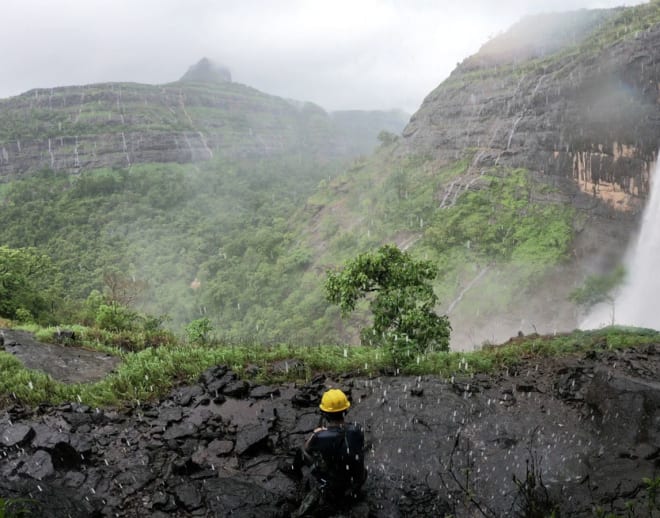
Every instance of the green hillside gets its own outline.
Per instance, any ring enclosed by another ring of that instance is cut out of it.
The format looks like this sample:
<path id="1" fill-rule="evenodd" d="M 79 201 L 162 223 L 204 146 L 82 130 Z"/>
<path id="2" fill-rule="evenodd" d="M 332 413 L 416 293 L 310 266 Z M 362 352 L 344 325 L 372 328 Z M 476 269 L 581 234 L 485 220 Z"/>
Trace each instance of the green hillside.
<path id="1" fill-rule="evenodd" d="M 258 310 L 253 305 L 275 306 L 295 284 L 295 277 L 309 262 L 309 253 L 292 237 L 289 220 L 295 208 L 301 204 L 319 179 L 335 173 L 333 169 L 303 162 L 272 159 L 236 162 L 213 160 L 194 167 L 175 164 L 155 164 L 134 166 L 131 170 L 96 170 L 77 177 L 61 176 L 48 172 L 5 186 L 3 194 L 3 209 L 0 213 L 3 243 L 13 248 L 33 246 L 49 255 L 61 274 L 59 278 L 64 305 L 59 304 L 63 318 L 94 290 L 104 290 L 104 275 L 113 271 L 148 284 L 148 289 L 140 294 L 139 307 L 155 314 L 168 314 L 177 325 L 207 315 L 217 322 L 223 322 L 222 331 L 229 333 L 236 327 L 246 326 L 248 315 Z M 197 290 L 190 287 L 196 277 L 202 284 Z"/>
<path id="2" fill-rule="evenodd" d="M 549 332 L 574 328 L 578 314 L 567 294 L 582 282 L 578 254 L 588 259 L 600 237 L 589 238 L 584 228 L 628 229 L 632 218 L 580 189 L 573 166 L 593 151 L 603 165 L 613 169 L 621 185 L 649 164 L 638 148 L 609 158 L 604 147 L 581 137 L 591 151 L 558 146 L 578 131 L 562 117 L 578 117 L 583 85 L 593 85 L 598 78 L 565 76 L 562 66 L 575 66 L 577 49 L 592 49 L 593 45 L 644 45 L 656 25 L 657 2 L 649 6 L 596 13 L 585 22 L 593 31 L 577 40 L 573 31 L 565 31 L 569 42 L 520 58 L 515 70 L 524 70 L 523 79 L 473 57 L 427 98 L 400 138 L 389 124 L 401 114 L 327 113 L 315 105 L 282 100 L 233 83 L 179 83 L 157 87 L 138 85 L 100 85 L 33 92 L 1 102 L 8 115 L 0 124 L 0 170 L 8 181 L 0 187 L 0 244 L 13 248 L 32 247 L 51 258 L 54 274 L 39 279 L 39 286 L 50 286 L 41 303 L 11 316 L 57 324 L 89 318 L 89 307 L 99 300 L 95 290 L 164 320 L 175 330 L 197 319 L 208 319 L 218 339 L 239 342 L 310 344 L 357 343 L 361 325 L 369 317 L 364 308 L 345 321 L 321 292 L 326 272 L 360 253 L 390 242 L 438 265 L 439 274 L 435 288 L 441 300 L 437 310 L 448 315 L 454 329 L 452 347 L 471 347 L 508 337 L 517 332 Z M 608 78 L 628 69 L 621 50 L 609 65 Z M 497 90 L 497 97 L 475 96 L 481 81 Z M 370 154 L 359 152 L 378 134 L 380 146 Z M 114 146 L 111 134 L 129 138 L 126 146 Z M 640 65 L 639 83 L 656 69 Z M 560 96 L 562 81 L 570 81 L 572 95 Z M 61 155 L 48 155 L 59 138 Z M 552 62 L 553 67 L 537 71 L 539 62 Z M 602 66 L 592 64 L 589 73 L 599 74 Z M 79 166 L 71 166 L 72 148 Z M 507 81 L 492 82 L 502 72 Z"/>
<path id="3" fill-rule="evenodd" d="M 50 286 L 46 298 L 19 313 L 21 317 L 55 324 L 90 318 L 89 308 L 99 292 L 163 319 L 175 330 L 196 318 L 210 318 L 220 339 L 315 342 L 334 339 L 334 322 L 323 318 L 326 305 L 289 298 L 302 287 L 299 281 L 313 254 L 299 238 L 305 216 L 299 209 L 321 181 L 327 182 L 345 168 L 350 158 L 373 150 L 380 131 L 399 133 L 408 117 L 402 112 L 327 112 L 312 104 L 281 99 L 233 82 L 181 82 L 168 85 L 104 84 L 34 91 L 0 102 L 5 117 L 0 120 L 0 172 L 6 181 L 0 185 L 1 215 L 0 244 L 13 248 L 32 247 L 52 260 L 53 275 L 41 275 L 38 286 Z M 318 295 L 316 277 L 306 289 Z M 4 316 L 18 317 L 9 310 Z"/>
<path id="4" fill-rule="evenodd" d="M 139 164 L 128 168 L 96 169 L 77 176 L 59 175 L 49 171 L 3 186 L 0 222 L 2 244 L 12 247 L 34 246 L 48 255 L 59 272 L 54 315 L 46 312 L 39 317 L 53 324 L 81 318 L 85 301 L 94 290 L 108 291 L 107 275 L 114 271 L 133 281 L 139 294 L 131 303 L 143 312 L 170 317 L 169 325 L 177 330 L 192 320 L 209 317 L 218 338 L 233 341 L 312 343 L 356 342 L 362 313 L 349 322 L 340 319 L 338 310 L 325 301 L 322 290 L 326 270 L 361 252 L 390 241 L 438 262 L 441 274 L 437 288 L 445 311 L 456 296 L 458 284 L 479 276 L 486 290 L 452 315 L 452 319 L 471 319 L 473 311 L 488 313 L 492 305 L 512 304 L 515 292 L 531 282 L 539 271 L 562 260 L 571 237 L 571 210 L 550 200 L 547 187 L 534 181 L 529 171 L 494 168 L 470 181 L 470 189 L 451 191 L 454 182 L 470 177 L 474 152 L 467 150 L 459 162 L 442 165 L 427 158 L 402 155 L 395 138 L 368 158 L 359 158 L 341 172 L 339 162 L 323 166 L 312 157 L 279 157 L 232 160 L 215 158 L 196 164 Z M 509 293 L 500 289 L 502 271 L 493 265 L 517 264 Z"/>
<path id="5" fill-rule="evenodd" d="M 352 326 L 340 321 L 337 309 L 326 304 L 322 291 L 325 271 L 362 251 L 391 241 L 437 261 L 443 276 L 438 289 L 445 304 L 453 297 L 457 280 L 491 272 L 494 263 L 519 265 L 515 286 L 517 290 L 544 268 L 557 263 L 565 255 L 571 234 L 571 210 L 543 199 L 546 187 L 536 184 L 527 172 L 495 169 L 478 179 L 479 188 L 461 193 L 451 207 L 437 211 L 443 187 L 467 172 L 470 157 L 442 168 L 427 160 L 393 157 L 393 146 L 382 148 L 336 177 L 333 168 L 314 168 L 308 163 L 273 159 L 237 162 L 212 160 L 195 167 L 169 164 L 135 166 L 130 170 L 99 170 L 76 177 L 59 176 L 49 172 L 5 186 L 0 221 L 2 242 L 11 247 L 35 246 L 50 256 L 60 273 L 61 296 L 55 320 L 73 319 L 92 290 L 109 289 L 104 279 L 112 271 L 148 286 L 135 301 L 136 307 L 155 315 L 169 315 L 175 328 L 202 316 L 211 319 L 218 337 L 233 341 L 316 343 L 355 341 L 360 315 Z M 509 304 L 514 293 L 494 292 L 488 295 L 482 292 L 477 302 L 486 313 L 490 303 Z M 316 193 L 307 198 L 320 180 Z M 540 201 L 529 205 L 530 196 Z"/>

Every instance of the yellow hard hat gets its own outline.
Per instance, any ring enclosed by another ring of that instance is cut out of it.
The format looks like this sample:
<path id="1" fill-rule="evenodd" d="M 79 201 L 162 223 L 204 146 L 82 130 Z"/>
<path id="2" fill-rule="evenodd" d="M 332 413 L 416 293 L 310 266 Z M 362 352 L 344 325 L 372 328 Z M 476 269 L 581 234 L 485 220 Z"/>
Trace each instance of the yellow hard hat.
<path id="1" fill-rule="evenodd" d="M 341 412 L 347 410 L 350 406 L 347 396 L 340 389 L 330 389 L 324 393 L 319 407 L 323 412 L 332 413 Z"/>

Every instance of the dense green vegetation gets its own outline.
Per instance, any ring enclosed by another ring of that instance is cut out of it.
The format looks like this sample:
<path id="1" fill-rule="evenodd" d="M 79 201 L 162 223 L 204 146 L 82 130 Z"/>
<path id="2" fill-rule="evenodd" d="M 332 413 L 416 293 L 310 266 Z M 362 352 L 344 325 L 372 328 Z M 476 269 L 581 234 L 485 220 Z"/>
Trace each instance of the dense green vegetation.
<path id="1" fill-rule="evenodd" d="M 310 252 L 291 235 L 291 216 L 319 180 L 333 174 L 333 167 L 307 163 L 301 159 L 263 161 L 211 162 L 193 168 L 175 164 L 135 166 L 129 170 L 100 170 L 73 177 L 46 172 L 8 186 L 3 193 L 0 220 L 2 242 L 13 248 L 32 246 L 49 256 L 60 275 L 56 278 L 61 291 L 50 299 L 57 311 L 37 321 L 79 322 L 82 302 L 95 290 L 109 292 L 111 273 L 120 272 L 133 282 L 132 289 L 140 292 L 133 302 L 135 306 L 155 315 L 170 315 L 177 325 L 204 316 L 227 323 L 223 330 L 232 337 L 232 326 L 258 327 L 260 308 L 275 307 L 287 294 L 310 259 Z"/>
<path id="2" fill-rule="evenodd" d="M 404 365 L 414 360 L 418 356 L 432 350 L 448 350 L 451 326 L 446 316 L 437 315 L 434 310 L 438 299 L 431 283 L 437 275 L 437 267 L 430 261 L 414 260 L 408 252 L 403 252 L 393 245 L 384 245 L 374 252 L 361 254 L 346 263 L 340 271 L 329 272 L 325 285 L 327 298 L 341 308 L 344 315 L 354 311 L 359 300 L 370 297 L 369 305 L 373 318 L 373 325 L 361 329 L 361 343 L 367 345 L 378 345 L 384 347 L 395 365 Z"/>
<path id="3" fill-rule="evenodd" d="M 438 266 L 438 278 L 434 285 L 442 308 L 447 308 L 459 289 L 479 276 L 479 291 L 466 293 L 452 315 L 486 314 L 506 309 L 529 288 L 540 281 L 545 273 L 567 259 L 573 235 L 574 210 L 559 201 L 553 188 L 533 178 L 532 174 L 522 169 L 492 168 L 479 175 L 468 170 L 474 153 L 467 149 L 464 159 L 448 164 L 438 164 L 423 157 L 392 158 L 391 147 L 384 147 L 370 159 L 355 164 L 347 172 L 319 190 L 308 202 L 308 206 L 316 206 L 322 215 L 315 238 L 324 240 L 325 246 L 321 264 L 328 266 L 339 265 L 356 255 L 393 241 L 403 248 L 409 248 L 415 258 L 433 260 Z M 358 329 L 364 327 L 363 317 L 358 316 L 344 330 L 351 329 L 352 336 L 358 336 Z"/>
<path id="4" fill-rule="evenodd" d="M 31 502 L 33 501 L 29 499 L 15 498 L 4 498 L 0 497 L 0 518 L 23 518 L 34 515 L 29 511 Z"/>
<path id="5" fill-rule="evenodd" d="M 511 261 L 542 266 L 554 263 L 563 258 L 572 237 L 570 226 L 571 209 L 555 203 L 544 203 L 540 197 L 548 188 L 539 184 L 535 185 L 526 171 L 520 169 L 511 171 L 500 171 L 495 174 L 488 174 L 482 177 L 485 187 L 475 191 L 467 191 L 456 205 L 436 213 L 426 233 L 428 245 L 438 248 L 466 247 L 475 258 L 484 260 Z"/>
<path id="6" fill-rule="evenodd" d="M 59 296 L 59 277 L 53 268 L 49 257 L 32 248 L 12 249 L 5 246 L 0 246 L 0 317 L 15 319 L 30 319 L 48 314 L 51 308 L 49 303 Z"/>
<path id="7" fill-rule="evenodd" d="M 572 236 L 571 210 L 551 200 L 551 190 L 525 171 L 496 168 L 477 178 L 471 189 L 452 192 L 453 204 L 439 208 L 448 186 L 457 179 L 465 182 L 472 151 L 455 164 L 439 165 L 422 157 L 394 158 L 395 141 L 385 143 L 371 158 L 358 160 L 337 177 L 338 165 L 322 165 L 302 157 L 235 161 L 217 159 L 199 165 L 159 164 L 137 165 L 129 169 L 102 169 L 73 177 L 47 172 L 7 185 L 0 194 L 0 242 L 13 249 L 31 247 L 50 258 L 53 274 L 40 280 L 48 312 L 28 307 L 20 315 L 5 313 L 7 317 L 48 324 L 79 322 L 117 329 L 152 326 L 148 318 L 134 313 L 119 314 L 120 307 L 152 315 L 179 333 L 191 321 L 206 317 L 213 325 L 215 338 L 240 343 L 343 343 L 354 340 L 367 315 L 361 309 L 351 321 L 341 322 L 339 311 L 325 300 L 323 287 L 326 271 L 361 253 L 392 241 L 407 247 L 414 244 L 413 257 L 434 260 L 440 267 L 435 289 L 444 305 L 455 292 L 457 279 L 468 278 L 485 265 L 515 263 L 520 290 L 546 268 L 564 259 Z M 509 303 L 513 293 L 493 288 L 492 295 L 500 307 Z M 474 303 L 493 304 L 487 288 Z"/>

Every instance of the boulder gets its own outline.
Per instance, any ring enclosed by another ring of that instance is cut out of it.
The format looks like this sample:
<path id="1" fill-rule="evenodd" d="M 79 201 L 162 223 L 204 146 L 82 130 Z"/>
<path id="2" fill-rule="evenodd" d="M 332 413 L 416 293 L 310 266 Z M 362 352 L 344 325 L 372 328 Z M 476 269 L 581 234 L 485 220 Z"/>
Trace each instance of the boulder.
<path id="1" fill-rule="evenodd" d="M 25 445 L 31 441 L 35 434 L 34 430 L 30 425 L 18 423 L 4 427 L 0 432 L 0 443 L 8 447 Z"/>
<path id="2" fill-rule="evenodd" d="M 248 425 L 237 430 L 236 437 L 235 451 L 237 455 L 242 455 L 263 445 L 268 438 L 269 434 L 269 426 L 266 424 L 259 424 L 255 425 Z"/>
<path id="3" fill-rule="evenodd" d="M 43 480 L 54 475 L 55 471 L 50 454 L 43 450 L 37 450 L 34 454 L 30 456 L 19 470 L 19 474 L 38 480 Z"/>
<path id="4" fill-rule="evenodd" d="M 172 440 L 176 440 L 181 439 L 195 435 L 198 431 L 198 427 L 194 424 L 188 421 L 178 424 L 176 424 L 167 429 L 163 435 L 163 439 L 167 441 Z"/>

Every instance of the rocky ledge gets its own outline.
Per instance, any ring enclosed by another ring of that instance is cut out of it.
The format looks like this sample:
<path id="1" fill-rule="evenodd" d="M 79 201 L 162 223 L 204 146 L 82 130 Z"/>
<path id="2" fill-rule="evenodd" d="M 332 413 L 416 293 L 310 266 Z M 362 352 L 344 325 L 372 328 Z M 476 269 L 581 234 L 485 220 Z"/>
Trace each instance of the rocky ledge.
<path id="1" fill-rule="evenodd" d="M 353 402 L 349 418 L 363 424 L 367 434 L 369 475 L 360 512 L 376 517 L 419 516 L 473 516 L 478 508 L 483 516 L 516 516 L 533 504 L 547 511 L 557 507 L 563 516 L 593 516 L 596 509 L 617 513 L 632 505 L 641 512 L 652 502 L 643 478 L 654 479 L 660 470 L 660 344 L 621 351 L 603 349 L 560 358 L 529 357 L 494 375 L 458 375 L 453 378 L 384 376 L 370 379 L 346 376 L 336 380 L 320 376 L 303 385 L 263 386 L 245 381 L 222 365 L 205 371 L 195 385 L 178 387 L 160 402 L 137 404 L 129 409 L 102 410 L 75 403 L 31 409 L 15 406 L 0 412 L 0 496 L 21 499 L 17 504 L 45 517 L 231 516 L 242 517 L 290 516 L 302 498 L 302 482 L 290 470 L 292 454 L 319 421 L 317 405 L 323 390 L 332 385 L 347 391 Z M 349 516 L 355 511 L 343 509 L 339 514 Z"/>

